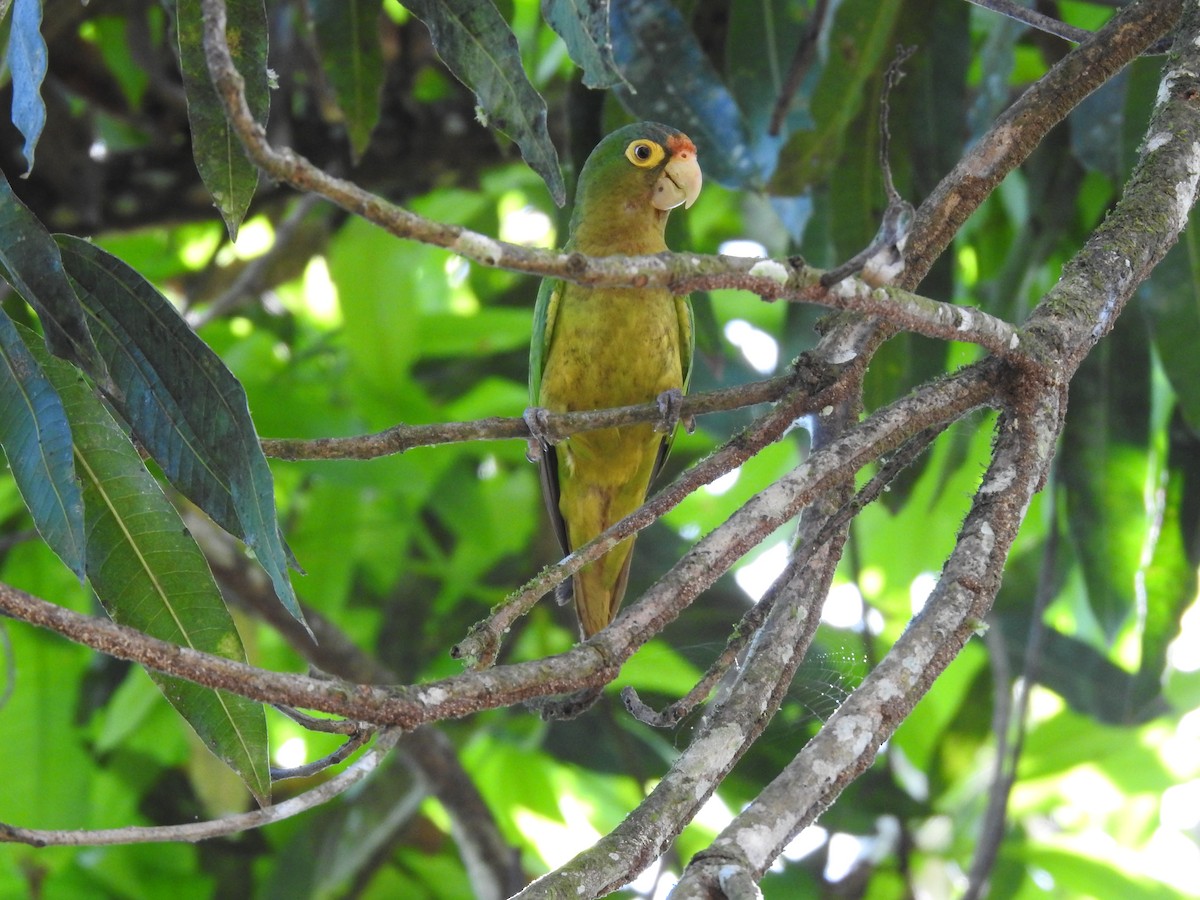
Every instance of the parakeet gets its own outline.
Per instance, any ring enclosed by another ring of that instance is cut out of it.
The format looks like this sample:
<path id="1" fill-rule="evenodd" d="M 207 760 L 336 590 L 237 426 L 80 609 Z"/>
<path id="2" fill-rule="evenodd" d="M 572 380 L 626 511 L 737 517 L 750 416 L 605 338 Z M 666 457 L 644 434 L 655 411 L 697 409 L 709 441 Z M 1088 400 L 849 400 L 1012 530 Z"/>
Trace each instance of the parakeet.
<path id="1" fill-rule="evenodd" d="M 590 287 L 549 279 L 543 281 L 536 303 L 530 358 L 530 396 L 533 406 L 556 412 L 602 409 L 651 402 L 672 391 L 679 398 L 689 385 L 694 345 L 691 303 L 665 289 Z M 664 231 L 669 212 L 677 206 L 692 207 L 703 183 L 694 142 L 678 130 L 650 121 L 622 127 L 604 138 L 594 149 L 580 172 L 566 249 L 594 256 L 652 254 L 666 250 Z M 649 423 L 577 433 L 552 447 L 543 445 L 541 459 L 542 490 L 562 548 L 567 553 L 587 542 L 640 506 L 670 447 L 675 427 L 667 435 Z M 630 538 L 574 575 L 572 589 L 583 636 L 588 638 L 613 621 L 625 593 L 634 539 Z"/>

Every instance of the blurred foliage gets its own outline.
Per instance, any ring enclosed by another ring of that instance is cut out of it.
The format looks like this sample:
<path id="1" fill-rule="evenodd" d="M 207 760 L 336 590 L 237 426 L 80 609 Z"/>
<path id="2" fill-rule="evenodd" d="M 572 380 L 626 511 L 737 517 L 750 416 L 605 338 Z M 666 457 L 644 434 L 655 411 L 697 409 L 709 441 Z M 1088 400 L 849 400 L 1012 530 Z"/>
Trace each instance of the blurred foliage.
<path id="1" fill-rule="evenodd" d="M 131 478 L 144 478 L 126 431 L 154 458 L 160 486 L 191 515 L 183 494 L 252 545 L 288 604 L 288 548 L 308 574 L 291 579 L 300 599 L 405 682 L 458 672 L 447 651 L 488 608 L 557 554 L 520 441 L 442 446 L 369 462 L 278 463 L 255 461 L 248 436 L 315 437 L 522 412 L 533 281 L 416 245 L 267 183 L 206 119 L 197 2 L 16 0 L 0 31 L 8 47 L 1 91 L 12 118 L 0 123 L 0 270 L 4 277 L 0 425 L 14 478 L 0 481 L 0 580 L 79 611 L 131 613 L 125 577 L 99 578 L 78 487 L 63 460 L 64 439 L 110 441 Z M 501 3 L 231 2 L 252 40 L 241 46 L 273 139 L 423 215 L 511 240 L 552 247 L 563 232 L 562 190 L 598 136 L 634 116 L 665 119 L 691 133 L 710 179 L 698 206 L 671 219 L 671 246 L 713 253 L 741 240 L 827 267 L 868 243 L 884 210 L 876 125 L 883 72 L 897 43 L 918 47 L 892 103 L 892 157 L 900 193 L 918 202 L 1007 103 L 1065 51 L 1059 43 L 952 0 L 842 0 L 811 33 L 814 3 L 521 0 Z M 1035 681 L 993 896 L 1168 897 L 1200 893 L 1200 625 L 1195 608 L 1200 542 L 1200 310 L 1194 223 L 1072 385 L 1066 430 L 1050 481 L 1029 510 L 985 636 L 967 646 L 864 774 L 763 879 L 765 896 L 949 897 L 970 867 L 995 761 L 994 704 Z M 19 623 L 0 620 L 0 725 L 11 773 L 0 796 L 0 821 L 27 827 L 80 828 L 185 822 L 248 807 L 251 797 L 171 710 L 142 671 Z M 0 850 L 0 896 L 145 897 L 173 896 L 464 897 L 471 892 L 445 809 L 395 760 L 364 791 L 254 833 L 204 844 Z M 987 458 L 992 418 L 981 415 L 953 427 L 884 499 L 858 517 L 819 638 L 779 714 L 661 864 L 664 883 L 786 764 L 901 631 L 941 567 Z M 1113 202 L 1132 164 L 1157 87 L 1158 61 L 1143 58 L 1087 100 L 973 216 L 922 286 L 923 293 L 1020 322 Z M 562 863 L 622 820 L 688 739 L 693 722 L 659 733 L 627 718 L 613 694 L 579 721 L 545 724 L 524 709 L 500 710 L 443 726 L 529 877 Z M 782 561 L 790 534 L 779 533 L 631 660 L 617 681 L 659 705 L 686 693 Z M 696 299 L 701 352 L 692 390 L 734 385 L 779 370 L 814 342 L 815 311 L 716 291 Z M 682 504 L 640 539 L 631 599 L 749 496 L 798 464 L 807 447 L 802 430 Z M 869 410 L 977 356 L 976 349 L 900 334 L 873 361 L 865 391 Z M 300 660 L 271 627 L 218 603 L 218 649 L 270 669 L 300 671 Z M 576 634 L 569 612 L 546 601 L 515 628 L 504 653 L 522 660 L 566 649 Z M 676 441 L 668 478 L 747 424 L 753 410 L 706 417 Z M 267 711 L 272 760 L 315 759 L 337 744 Z M 196 553 L 161 491 L 142 488 L 164 517 L 135 536 L 165 553 Z M 208 629 L 215 584 L 204 570 L 161 601 Z M 109 392 L 107 409 L 22 334 L 38 323 L 46 342 Z M 243 728 L 245 711 L 212 713 L 208 691 L 181 706 L 198 731 Z M 777 136 L 766 129 L 804 35 L 814 42 Z M 118 293 L 164 324 L 160 331 L 96 329 L 121 317 Z M 141 424 L 134 396 L 181 408 L 174 431 Z M 154 362 L 154 345 L 184 347 L 166 301 L 189 317 L 203 341 Z M 1096 28 L 1110 5 L 1060 2 L 1071 23 Z M 217 461 L 229 495 L 188 474 Z M 83 260 L 109 260 L 106 276 L 81 288 Z M 48 383 L 72 402 L 94 405 L 82 426 Z M 179 459 L 202 436 L 198 467 Z M 252 760 L 234 766 L 260 791 Z M 93 299 L 74 311 L 63 290 Z M 652 876 L 625 893 L 653 894 Z M 58 445 L 43 464 L 28 455 Z"/>

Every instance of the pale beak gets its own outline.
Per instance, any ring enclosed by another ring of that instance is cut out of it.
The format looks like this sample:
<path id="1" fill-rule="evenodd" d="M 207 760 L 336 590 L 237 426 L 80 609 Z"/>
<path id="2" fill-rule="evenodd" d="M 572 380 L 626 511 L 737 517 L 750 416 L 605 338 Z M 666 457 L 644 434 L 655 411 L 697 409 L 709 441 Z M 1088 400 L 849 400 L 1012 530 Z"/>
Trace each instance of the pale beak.
<path id="1" fill-rule="evenodd" d="M 702 184 L 702 174 L 694 152 L 683 152 L 675 155 L 668 161 L 655 186 L 651 201 L 652 205 L 659 210 L 667 211 L 682 205 L 686 208 L 690 208 L 698 197 Z"/>

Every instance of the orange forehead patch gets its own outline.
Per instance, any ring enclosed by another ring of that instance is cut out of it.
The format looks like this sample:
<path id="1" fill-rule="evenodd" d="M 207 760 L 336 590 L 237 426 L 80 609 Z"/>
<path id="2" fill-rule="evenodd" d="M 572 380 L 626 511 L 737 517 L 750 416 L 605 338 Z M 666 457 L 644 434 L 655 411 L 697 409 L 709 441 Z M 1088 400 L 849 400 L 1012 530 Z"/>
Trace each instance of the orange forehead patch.
<path id="1" fill-rule="evenodd" d="M 684 134 L 678 133 L 670 136 L 667 140 L 667 147 L 672 155 L 677 155 L 681 153 L 687 153 L 696 154 L 696 148 L 692 141 Z"/>

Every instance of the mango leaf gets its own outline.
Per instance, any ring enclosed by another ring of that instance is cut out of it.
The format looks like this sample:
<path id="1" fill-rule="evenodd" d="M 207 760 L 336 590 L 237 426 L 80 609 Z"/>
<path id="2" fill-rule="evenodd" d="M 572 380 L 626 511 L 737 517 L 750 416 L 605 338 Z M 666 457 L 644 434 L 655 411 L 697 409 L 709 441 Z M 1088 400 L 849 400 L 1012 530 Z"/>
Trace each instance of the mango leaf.
<path id="1" fill-rule="evenodd" d="M 813 127 L 803 87 L 793 95 L 779 133 L 771 135 L 770 125 L 788 73 L 788 62 L 795 54 L 811 19 L 812 12 L 803 17 L 797 14 L 796 4 L 788 0 L 764 0 L 759 4 L 731 4 L 725 50 L 727 70 L 725 79 L 747 124 L 756 162 L 766 178 L 774 171 L 779 153 L 789 132 L 800 127 Z M 803 233 L 802 217 L 807 213 L 806 207 L 792 208 L 796 201 L 791 198 L 774 198 L 773 206 L 798 242 Z"/>
<path id="2" fill-rule="evenodd" d="M 1200 355 L 1195 352 L 1194 336 L 1200 332 L 1200 290 L 1196 278 L 1200 276 L 1200 230 L 1195 223 L 1189 222 L 1179 240 L 1139 290 L 1140 307 L 1147 319 L 1154 344 L 1168 379 L 1178 398 L 1184 418 L 1194 431 L 1200 432 Z"/>
<path id="3" fill-rule="evenodd" d="M 75 461 L 83 486 L 87 535 L 86 562 L 87 576 L 111 619 L 166 641 L 243 662 L 246 658 L 240 638 L 202 553 L 123 431 L 71 365 L 53 359 L 38 348 L 31 332 L 26 341 L 61 397 L 75 437 Z M 239 696 L 150 671 L 151 676 L 167 698 L 211 750 L 240 776 L 261 804 L 268 802 L 270 785 L 265 716 L 261 705 Z"/>
<path id="4" fill-rule="evenodd" d="M 247 157 L 225 114 L 222 104 L 209 76 L 203 43 L 203 26 L 200 0 L 176 0 L 175 21 L 178 37 L 180 63 L 186 97 L 194 157 L 201 179 L 211 194 L 227 226 L 231 239 L 235 238 L 256 190 L 259 176 L 258 169 Z M 267 23 L 263 0 L 227 0 L 227 37 L 234 64 L 244 80 L 247 103 L 257 122 L 265 123 L 269 109 L 269 88 L 267 66 Z"/>
<path id="5" fill-rule="evenodd" d="M 371 133 L 379 118 L 379 100 L 383 77 L 383 65 L 378 26 L 380 4 L 371 0 L 314 0 L 311 6 L 315 33 L 325 73 L 335 93 L 345 124 L 354 158 L 359 158 L 366 149 Z"/>
<path id="6" fill-rule="evenodd" d="M 1105 635 L 1111 639 L 1133 610 L 1146 535 L 1155 525 L 1143 499 L 1149 463 L 1150 355 L 1143 322 L 1135 316 L 1124 316 L 1084 362 L 1070 389 L 1069 408 L 1057 465 L 1061 505 L 1067 531 L 1084 576 L 1090 606 Z"/>
<path id="7" fill-rule="evenodd" d="M 1178 410 L 1169 428 L 1169 445 L 1166 481 L 1162 495 L 1161 522 L 1154 537 L 1153 547 L 1144 572 L 1145 609 L 1142 618 L 1141 660 L 1138 675 L 1139 685 L 1145 693 L 1161 691 L 1169 644 L 1180 634 L 1182 616 L 1197 595 L 1197 559 L 1189 556 L 1188 547 L 1198 554 L 1200 547 L 1195 543 L 1196 529 L 1200 522 L 1196 503 L 1200 482 L 1200 438 L 1186 426 Z"/>
<path id="8" fill-rule="evenodd" d="M 294 618 L 304 621 L 287 573 L 291 557 L 277 525 L 271 472 L 261 450 L 242 386 L 215 353 L 188 326 L 168 301 L 151 285 L 119 259 L 80 239 L 60 234 L 58 240 L 67 269 L 91 318 L 93 332 L 121 395 L 113 403 L 172 482 L 224 528 L 245 541 L 271 578 L 277 595 Z"/>
<path id="9" fill-rule="evenodd" d="M 736 102 L 678 10 L 668 0 L 613 0 L 610 13 L 614 60 L 630 86 L 616 90 L 623 105 L 639 117 L 663 122 L 686 132 L 696 144 L 705 174 L 730 187 L 753 186 L 761 181 L 761 172 L 753 159 L 745 125 Z"/>
<path id="10" fill-rule="evenodd" d="M 570 56 L 583 71 L 583 84 L 594 89 L 607 88 L 622 84 L 624 80 L 613 59 L 610 29 L 608 0 L 542 0 L 541 7 L 543 16 L 551 27 L 563 40 Z"/>
<path id="11" fill-rule="evenodd" d="M 852 132 L 851 126 L 862 106 L 867 80 L 878 70 L 880 58 L 891 49 L 892 32 L 900 7 L 900 0 L 847 0 L 837 6 L 836 18 L 829 39 L 830 51 L 810 101 L 810 109 L 816 125 L 812 130 L 796 131 L 781 152 L 779 165 L 771 184 L 772 192 L 790 195 L 803 193 L 810 185 L 824 181 L 839 158 L 841 146 Z"/>
<path id="12" fill-rule="evenodd" d="M 84 508 L 82 494 L 74 471 L 71 432 L 60 398 L 19 335 L 15 325 L 8 316 L 0 311 L 0 439 L 16 484 L 31 513 L 36 528 L 46 542 L 82 581 L 85 576 Z"/>
<path id="13" fill-rule="evenodd" d="M 476 95 L 481 121 L 509 136 L 516 142 L 527 164 L 544 179 L 556 204 L 562 206 L 566 200 L 566 192 L 555 149 L 548 132 L 546 103 L 525 75 L 516 37 L 496 7 L 488 0 L 406 0 L 404 5 L 427 25 L 437 52 L 451 72 Z"/>
<path id="14" fill-rule="evenodd" d="M 23 152 L 26 162 L 26 173 L 33 170 L 36 146 L 46 122 L 46 107 L 39 93 L 48 67 L 47 47 L 40 31 L 42 16 L 42 0 L 14 0 L 7 64 L 10 70 L 13 88 L 12 105 L 12 121 L 24 136 Z"/>
<path id="15" fill-rule="evenodd" d="M 28 208 L 16 197 L 4 175 L 0 171 L 0 274 L 36 312 L 42 324 L 47 346 L 52 353 L 78 362 L 103 384 L 105 380 L 103 365 L 88 328 L 83 310 L 67 278 L 58 248 L 50 234 Z"/>

